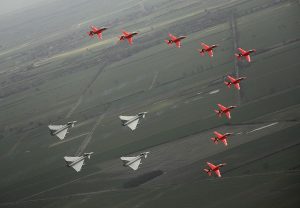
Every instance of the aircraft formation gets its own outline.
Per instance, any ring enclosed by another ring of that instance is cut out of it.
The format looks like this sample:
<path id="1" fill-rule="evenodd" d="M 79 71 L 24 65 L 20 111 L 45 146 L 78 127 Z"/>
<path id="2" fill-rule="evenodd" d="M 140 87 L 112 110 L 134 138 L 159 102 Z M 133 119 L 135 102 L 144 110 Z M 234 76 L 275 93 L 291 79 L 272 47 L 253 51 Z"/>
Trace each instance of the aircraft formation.
<path id="1" fill-rule="evenodd" d="M 65 162 L 67 167 L 71 167 L 77 172 L 81 171 L 83 165 L 86 158 L 90 159 L 93 152 L 88 153 L 83 153 L 82 155 L 73 157 L 67 156 L 64 157 Z M 133 131 L 136 129 L 141 119 L 144 119 L 147 113 L 148 112 L 141 112 L 137 114 L 132 116 L 128 116 L 120 115 L 119 118 L 123 126 L 126 126 Z M 71 121 L 66 124 L 62 125 L 49 125 L 48 127 L 52 136 L 56 136 L 61 140 L 63 140 L 70 129 L 74 127 L 76 121 Z M 123 166 L 128 167 L 136 171 L 142 163 L 141 162 L 142 159 L 147 157 L 150 152 L 141 152 L 138 156 L 128 157 L 121 156 L 120 158 L 123 163 Z M 228 144 L 227 139 L 234 133 L 220 133 L 217 131 L 213 131 L 215 136 L 210 139 L 215 143 L 213 144 L 218 144 L 218 142 L 222 142 L 226 147 Z M 238 90 L 240 90 L 240 82 L 246 79 L 246 77 L 235 77 L 228 75 L 226 81 L 223 82 L 229 89 L 232 85 Z M 209 45 L 202 42 L 200 44 L 202 48 L 197 50 L 201 56 L 204 56 L 206 52 L 211 59 L 214 55 L 213 50 L 220 46 L 213 44 L 215 45 Z M 208 168 L 203 169 L 210 177 L 214 172 L 218 177 L 222 177 L 221 176 L 220 168 L 226 165 L 226 163 L 215 165 L 207 161 Z M 230 106 L 226 107 L 221 104 L 217 104 L 219 110 L 214 110 L 218 117 L 220 117 L 224 114 L 227 118 L 227 119 L 231 119 L 231 110 L 238 106 Z M 181 41 L 188 36 L 180 36 L 176 37 L 174 34 L 168 33 L 169 39 L 164 42 L 171 47 L 174 43 L 177 48 L 181 48 Z M 121 42 L 127 40 L 129 45 L 133 45 L 133 37 L 139 34 L 136 32 L 128 32 L 122 29 L 122 34 L 118 38 L 118 42 Z M 244 57 L 250 64 L 251 61 L 250 54 L 257 51 L 255 49 L 247 50 L 241 49 L 243 48 L 238 48 L 239 53 L 234 54 L 237 59 L 240 60 Z M 95 36 L 97 36 L 99 40 L 102 40 L 102 33 L 108 29 L 107 27 L 101 27 L 91 26 L 91 30 L 87 34 L 92 38 Z"/>

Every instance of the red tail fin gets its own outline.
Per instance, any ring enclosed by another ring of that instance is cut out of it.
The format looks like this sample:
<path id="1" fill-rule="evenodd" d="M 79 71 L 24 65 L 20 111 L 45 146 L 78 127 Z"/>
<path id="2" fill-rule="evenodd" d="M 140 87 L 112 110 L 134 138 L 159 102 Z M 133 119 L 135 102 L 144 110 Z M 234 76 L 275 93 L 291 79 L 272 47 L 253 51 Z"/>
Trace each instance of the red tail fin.
<path id="1" fill-rule="evenodd" d="M 204 169 L 204 170 L 210 177 L 212 175 L 211 171 L 207 169 Z"/>
<path id="2" fill-rule="evenodd" d="M 224 83 L 226 84 L 229 89 L 231 87 L 231 83 L 226 81 Z"/>
<path id="3" fill-rule="evenodd" d="M 204 50 L 198 49 L 197 49 L 201 56 L 204 56 L 205 54 Z"/>
<path id="4" fill-rule="evenodd" d="M 173 45 L 172 44 L 169 40 L 165 40 L 165 41 L 168 45 L 169 46 Z"/>
<path id="5" fill-rule="evenodd" d="M 241 60 L 241 56 L 240 55 L 235 53 L 235 57 L 236 56 L 238 60 Z"/>
<path id="6" fill-rule="evenodd" d="M 93 37 L 93 33 L 89 32 L 86 33 L 92 38 Z"/>
<path id="7" fill-rule="evenodd" d="M 219 117 L 221 117 L 221 112 L 218 110 L 214 110 Z"/>
<path id="8" fill-rule="evenodd" d="M 215 138 L 211 138 L 212 141 L 216 144 L 218 144 L 218 140 Z"/>

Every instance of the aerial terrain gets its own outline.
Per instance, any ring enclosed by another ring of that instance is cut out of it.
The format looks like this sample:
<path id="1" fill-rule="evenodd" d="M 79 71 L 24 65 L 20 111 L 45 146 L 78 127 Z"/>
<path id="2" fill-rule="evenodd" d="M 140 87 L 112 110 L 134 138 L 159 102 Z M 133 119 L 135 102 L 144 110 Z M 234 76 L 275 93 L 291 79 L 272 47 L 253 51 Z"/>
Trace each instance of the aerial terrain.
<path id="1" fill-rule="evenodd" d="M 193 207 L 223 208 L 267 208 L 296 207 L 300 205 L 300 95 L 300 0 L 92 0 L 52 0 L 0 16 L 0 208 L 29 208 L 84 208 L 95 207 L 116 208 Z M 50 136 L 48 124 L 64 124 L 70 121 L 78 121 L 63 140 Z M 79 173 L 67 167 L 63 157 L 80 155 L 88 152 L 93 152 Z M 141 112 L 148 112 L 134 132 L 122 124 L 119 115 L 135 115 Z M 136 156 L 143 152 L 150 152 L 136 171 L 123 166 L 120 156 Z M 221 170 L 222 177 L 209 176 L 203 171 L 207 161 L 217 164 L 227 163 Z M 232 118 L 218 117 L 214 111 L 219 103 L 237 106 L 231 113 Z M 226 75 L 248 77 L 241 82 L 241 90 L 227 87 L 224 82 Z M 251 56 L 251 64 L 234 56 L 238 47 L 257 50 Z M 233 132 L 226 147 L 222 142 L 215 144 L 211 139 L 215 132 Z M 200 42 L 218 45 L 212 57 L 199 55 Z M 179 36 L 187 36 L 181 43 L 181 48 L 169 47 L 165 41 L 169 33 Z M 123 30 L 138 32 L 131 45 L 117 40 Z M 103 40 L 89 37 L 90 25 L 109 28 L 103 32 Z"/>

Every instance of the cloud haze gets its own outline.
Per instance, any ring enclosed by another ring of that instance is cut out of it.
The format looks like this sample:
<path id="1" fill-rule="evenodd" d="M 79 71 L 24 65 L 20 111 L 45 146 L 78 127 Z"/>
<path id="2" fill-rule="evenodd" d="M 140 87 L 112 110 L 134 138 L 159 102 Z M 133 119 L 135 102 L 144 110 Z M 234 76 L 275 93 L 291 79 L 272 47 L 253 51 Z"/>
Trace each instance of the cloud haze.
<path id="1" fill-rule="evenodd" d="M 55 1 L 53 0 L 0 0 L 0 5 L 1 3 L 0 10 L 0 15 L 1 15 L 12 12 L 18 10 L 33 6 L 36 4 L 43 2 Z"/>

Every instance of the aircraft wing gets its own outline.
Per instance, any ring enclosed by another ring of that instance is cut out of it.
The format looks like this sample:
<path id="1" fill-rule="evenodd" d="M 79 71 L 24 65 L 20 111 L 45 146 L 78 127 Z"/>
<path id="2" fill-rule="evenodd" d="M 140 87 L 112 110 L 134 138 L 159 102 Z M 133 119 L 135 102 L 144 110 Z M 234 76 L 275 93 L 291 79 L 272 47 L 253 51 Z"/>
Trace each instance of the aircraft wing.
<path id="1" fill-rule="evenodd" d="M 129 38 L 127 38 L 129 44 L 132 45 L 133 43 L 133 38 L 131 37 Z"/>
<path id="2" fill-rule="evenodd" d="M 130 33 L 124 30 L 122 31 L 123 35 L 127 36 L 131 34 Z"/>
<path id="3" fill-rule="evenodd" d="M 216 175 L 219 177 L 221 177 L 221 175 L 220 170 L 215 170 Z"/>
<path id="4" fill-rule="evenodd" d="M 137 120 L 136 120 L 132 122 L 127 125 L 131 130 L 135 130 L 138 124 L 139 120 L 138 118 Z"/>
<path id="5" fill-rule="evenodd" d="M 102 33 L 101 32 L 96 35 L 98 35 L 98 39 L 101 40 L 102 38 Z"/>
<path id="6" fill-rule="evenodd" d="M 168 34 L 172 41 L 173 41 L 177 40 L 177 37 L 173 35 L 170 33 Z"/>
<path id="7" fill-rule="evenodd" d="M 48 128 L 51 130 L 56 131 L 63 128 L 65 126 L 63 125 L 48 125 Z"/>
<path id="8" fill-rule="evenodd" d="M 176 47 L 179 48 L 181 47 L 181 41 L 177 41 L 176 43 Z"/>
<path id="9" fill-rule="evenodd" d="M 214 131 L 214 133 L 218 138 L 222 138 L 223 136 L 223 135 L 216 131 Z"/>
<path id="10" fill-rule="evenodd" d="M 210 57 L 213 57 L 213 50 L 210 50 L 206 52 L 208 53 Z"/>
<path id="11" fill-rule="evenodd" d="M 228 140 L 224 139 L 222 140 L 221 140 L 224 144 L 226 147 L 228 145 L 227 141 Z"/>
<path id="12" fill-rule="evenodd" d="M 119 116 L 120 119 L 126 121 L 133 119 L 135 116 Z"/>
<path id="13" fill-rule="evenodd" d="M 135 159 L 137 157 L 121 157 L 120 159 L 123 161 L 131 161 Z"/>
<path id="14" fill-rule="evenodd" d="M 211 48 L 209 46 L 204 43 L 201 42 L 201 46 L 205 49 Z"/>
<path id="15" fill-rule="evenodd" d="M 228 75 L 228 79 L 232 82 L 235 82 L 237 80 L 232 77 Z"/>
<path id="16" fill-rule="evenodd" d="M 238 83 L 236 83 L 235 86 L 236 89 L 240 90 L 240 84 Z"/>
<path id="17" fill-rule="evenodd" d="M 251 62 L 251 58 L 250 55 L 246 55 L 248 56 L 245 56 L 246 60 L 250 63 Z"/>
<path id="18" fill-rule="evenodd" d="M 216 167 L 216 166 L 208 162 L 207 161 L 207 165 L 212 169 L 215 169 Z"/>
<path id="19" fill-rule="evenodd" d="M 238 50 L 243 54 L 247 52 L 241 48 L 238 48 Z"/>
<path id="20" fill-rule="evenodd" d="M 75 171 L 79 172 L 81 170 L 84 163 L 84 160 L 81 161 L 72 166 L 73 169 L 75 169 Z"/>
<path id="21" fill-rule="evenodd" d="M 226 107 L 220 104 L 218 104 L 218 107 L 223 111 L 227 109 Z"/>
<path id="22" fill-rule="evenodd" d="M 91 26 L 91 30 L 92 28 L 93 32 L 97 32 L 99 29 L 97 27 L 93 26 Z"/>
<path id="23" fill-rule="evenodd" d="M 130 166 L 133 170 L 137 170 L 141 162 L 141 159 L 140 159 L 135 162 L 129 165 L 129 168 Z"/>
<path id="24" fill-rule="evenodd" d="M 73 157 L 65 156 L 64 159 L 66 162 L 73 162 L 79 159 L 81 157 Z"/>
<path id="25" fill-rule="evenodd" d="M 67 133 L 68 129 L 67 127 L 65 130 L 64 128 L 64 130 L 57 133 L 56 136 L 61 140 L 63 140 L 65 137 Z"/>
<path id="26" fill-rule="evenodd" d="M 231 115 L 229 111 L 227 112 L 225 113 L 227 114 L 225 114 L 228 119 L 231 119 Z"/>

